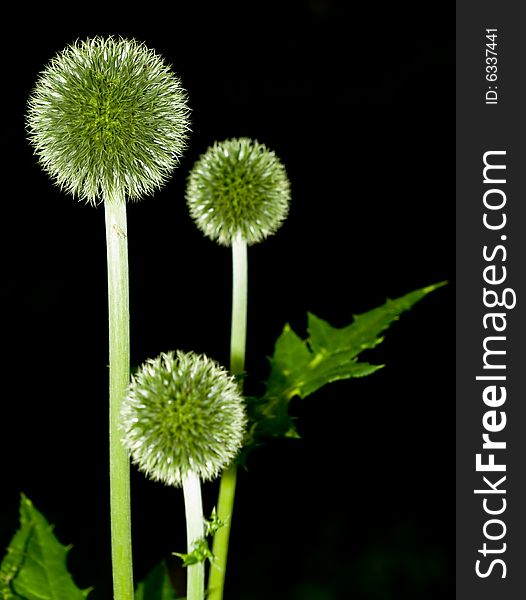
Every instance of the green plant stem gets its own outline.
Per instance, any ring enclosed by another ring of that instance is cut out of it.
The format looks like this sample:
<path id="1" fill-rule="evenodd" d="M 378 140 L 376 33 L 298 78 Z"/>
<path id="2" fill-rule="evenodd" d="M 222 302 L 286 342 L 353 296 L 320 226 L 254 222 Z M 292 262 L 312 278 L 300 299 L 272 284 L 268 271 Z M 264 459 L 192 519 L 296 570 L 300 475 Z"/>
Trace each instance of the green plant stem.
<path id="1" fill-rule="evenodd" d="M 244 239 L 239 234 L 233 239 L 232 250 L 233 284 L 232 309 L 231 332 L 230 363 L 230 370 L 232 374 L 237 376 L 243 374 L 245 367 L 246 337 L 247 309 L 247 245 Z"/>
<path id="2" fill-rule="evenodd" d="M 187 537 L 187 553 L 191 553 L 195 548 L 196 543 L 205 538 L 204 527 L 204 518 L 201 493 L 201 486 L 199 478 L 194 472 L 188 472 L 182 482 L 185 506 Z M 192 564 L 187 567 L 187 591 L 186 600 L 204 600 L 205 570 L 204 561 L 200 561 L 195 564 Z"/>
<path id="3" fill-rule="evenodd" d="M 247 242 L 238 234 L 233 240 L 232 249 L 233 283 L 230 364 L 230 370 L 233 375 L 242 375 L 245 369 L 247 306 Z M 217 510 L 218 518 L 225 523 L 214 535 L 213 548 L 214 561 L 211 565 L 208 589 L 209 593 L 208 600 L 222 600 L 224 588 L 231 526 L 236 487 L 237 469 L 236 465 L 231 465 L 221 476 Z"/>
<path id="4" fill-rule="evenodd" d="M 126 205 L 124 197 L 116 195 L 104 200 L 105 210 L 108 276 L 109 355 L 110 421 L 109 425 L 111 542 L 114 600 L 133 600 L 134 594 L 131 540 L 130 472 L 128 453 L 120 442 L 119 422 L 120 409 L 129 381 L 130 371 L 128 256 L 127 239 Z"/>

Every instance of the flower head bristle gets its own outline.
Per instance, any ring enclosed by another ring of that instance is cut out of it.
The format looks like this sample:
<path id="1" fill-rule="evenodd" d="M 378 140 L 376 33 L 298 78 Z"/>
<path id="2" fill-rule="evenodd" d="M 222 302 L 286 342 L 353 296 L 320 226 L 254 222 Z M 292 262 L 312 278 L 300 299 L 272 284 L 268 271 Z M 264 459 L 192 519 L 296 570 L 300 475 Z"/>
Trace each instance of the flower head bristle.
<path id="1" fill-rule="evenodd" d="M 160 187 L 175 168 L 185 147 L 189 124 L 187 98 L 178 78 L 155 52 L 135 40 L 95 37 L 71 45 L 53 58 L 42 72 L 30 97 L 27 118 L 28 135 L 43 168 L 60 187 L 74 196 L 93 203 L 123 195 L 130 200 L 136 200 Z"/>
<path id="2" fill-rule="evenodd" d="M 121 418 L 122 441 L 131 454 L 132 461 L 151 478 L 171 485 L 180 486 L 186 474 L 191 471 L 195 473 L 203 480 L 213 479 L 234 459 L 240 448 L 244 437 L 246 421 L 244 402 L 236 382 L 222 367 L 205 355 L 179 352 L 170 352 L 147 361 L 134 376 L 122 405 Z"/>
<path id="3" fill-rule="evenodd" d="M 195 164 L 188 178 L 186 197 L 191 216 L 204 234 L 220 244 L 230 246 L 236 236 L 240 235 L 249 245 L 259 242 L 277 230 L 287 216 L 290 198 L 290 184 L 284 167 L 275 154 L 262 144 L 247 138 L 239 138 L 216 143 L 201 156 Z"/>

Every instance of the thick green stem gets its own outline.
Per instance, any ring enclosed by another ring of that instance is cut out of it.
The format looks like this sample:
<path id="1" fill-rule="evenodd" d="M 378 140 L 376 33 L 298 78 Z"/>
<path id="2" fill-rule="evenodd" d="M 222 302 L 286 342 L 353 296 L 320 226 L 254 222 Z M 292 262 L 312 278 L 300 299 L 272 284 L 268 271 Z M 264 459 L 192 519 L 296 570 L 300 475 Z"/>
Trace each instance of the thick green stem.
<path id="1" fill-rule="evenodd" d="M 106 237 L 107 247 L 109 327 L 109 348 L 110 428 L 109 435 L 110 451 L 110 502 L 112 565 L 114 593 L 114 600 L 133 600 L 134 594 L 131 541 L 130 474 L 129 460 L 127 452 L 120 441 L 119 422 L 120 407 L 128 386 L 130 373 L 129 310 L 128 260 L 127 237 L 126 206 L 124 197 L 116 195 L 105 199 Z"/>
<path id="2" fill-rule="evenodd" d="M 189 471 L 183 480 L 183 490 L 185 505 L 187 537 L 187 552 L 190 553 L 195 549 L 197 543 L 205 538 L 204 527 L 204 518 L 201 493 L 201 486 L 199 478 L 195 473 Z M 187 591 L 186 600 L 204 600 L 205 570 L 204 561 L 200 561 L 187 567 Z"/>
<path id="3" fill-rule="evenodd" d="M 244 239 L 239 234 L 233 239 L 232 250 L 233 286 L 231 332 L 230 361 L 230 370 L 233 375 L 240 375 L 244 372 L 245 366 L 246 338 L 247 308 L 247 245 Z"/>
<path id="4" fill-rule="evenodd" d="M 245 369 L 247 306 L 247 245 L 244 239 L 239 235 L 234 238 L 232 246 L 233 283 L 230 366 L 230 370 L 233 375 L 241 375 Z M 213 554 L 215 558 L 210 568 L 208 600 L 222 600 L 225 581 L 229 541 L 236 487 L 237 471 L 236 465 L 231 465 L 222 475 L 220 485 L 217 510 L 218 518 L 226 524 L 217 530 L 214 536 L 213 547 Z"/>

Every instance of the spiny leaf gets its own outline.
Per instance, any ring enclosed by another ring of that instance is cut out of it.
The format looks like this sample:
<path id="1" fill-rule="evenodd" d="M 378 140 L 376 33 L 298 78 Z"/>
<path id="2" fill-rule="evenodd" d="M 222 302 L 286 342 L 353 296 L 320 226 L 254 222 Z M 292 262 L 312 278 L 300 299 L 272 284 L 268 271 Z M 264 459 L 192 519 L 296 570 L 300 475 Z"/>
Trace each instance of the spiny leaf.
<path id="1" fill-rule="evenodd" d="M 22 494 L 20 506 L 20 528 L 13 538 L 1 566 L 1 600 L 21 599 L 26 600 L 85 600 L 91 590 L 80 590 L 74 583 L 66 568 L 66 560 L 69 549 L 60 544 L 52 531 L 52 527 L 40 512 L 36 510 L 30 500 Z"/>
<path id="2" fill-rule="evenodd" d="M 170 581 L 167 569 L 164 562 L 162 562 L 151 570 L 144 581 L 139 584 L 135 594 L 135 600 L 175 600 L 176 596 Z"/>
<path id="3" fill-rule="evenodd" d="M 214 536 L 216 532 L 227 524 L 228 519 L 224 520 L 220 519 L 217 514 L 215 506 L 212 511 L 211 516 L 209 520 L 205 520 L 205 524 L 206 536 Z"/>
<path id="4" fill-rule="evenodd" d="M 355 315 L 352 323 L 342 328 L 336 328 L 312 314 L 308 314 L 308 338 L 303 340 L 287 324 L 276 343 L 274 354 L 270 360 L 270 373 L 265 392 L 262 398 L 248 398 L 248 407 L 252 423 L 247 446 L 252 446 L 269 437 L 298 437 L 289 412 L 289 403 L 294 396 L 305 398 L 323 386 L 334 381 L 369 375 L 380 369 L 384 365 L 373 365 L 366 362 L 358 362 L 358 356 L 362 351 L 374 348 L 384 339 L 379 335 L 399 318 L 400 314 L 409 309 L 426 295 L 445 284 L 444 282 L 416 290 L 394 300 L 389 300 L 383 305 L 360 315 Z"/>
<path id="5" fill-rule="evenodd" d="M 183 563 L 182 566 L 187 567 L 208 560 L 213 561 L 214 557 L 213 553 L 210 551 L 207 540 L 204 538 L 195 542 L 195 548 L 189 553 L 181 553 L 173 552 L 173 556 L 174 555 L 182 559 Z"/>
<path id="6" fill-rule="evenodd" d="M 7 553 L 4 557 L 0 566 L 0 600 L 16 600 L 21 598 L 12 590 L 12 583 L 24 562 L 28 540 L 33 530 L 33 523 L 22 518 L 20 528 L 13 537 L 7 549 Z"/>

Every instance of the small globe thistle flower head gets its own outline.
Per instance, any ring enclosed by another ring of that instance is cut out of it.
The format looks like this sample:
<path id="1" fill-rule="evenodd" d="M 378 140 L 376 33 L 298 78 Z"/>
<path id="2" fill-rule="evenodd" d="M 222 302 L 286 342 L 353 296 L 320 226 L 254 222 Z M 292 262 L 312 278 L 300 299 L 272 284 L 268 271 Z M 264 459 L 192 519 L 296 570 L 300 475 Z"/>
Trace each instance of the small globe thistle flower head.
<path id="1" fill-rule="evenodd" d="M 30 96 L 27 117 L 28 136 L 42 167 L 60 187 L 74 196 L 92 203 L 117 197 L 136 200 L 152 192 L 163 184 L 177 165 L 185 146 L 189 124 L 189 112 L 186 94 L 178 78 L 155 52 L 135 40 L 96 37 L 72 44 L 52 59 L 42 72 Z"/>
<path id="2" fill-rule="evenodd" d="M 240 449 L 244 436 L 246 421 L 244 402 L 236 382 L 219 364 L 203 355 L 179 352 L 171 352 L 147 361 L 133 377 L 121 410 L 122 443 L 129 450 L 133 462 L 151 478 L 170 485 L 181 486 L 184 478 L 190 472 L 196 473 L 202 480 L 209 480 L 218 476 L 222 470 L 230 464 Z"/>
<path id="3" fill-rule="evenodd" d="M 195 164 L 188 178 L 186 197 L 191 216 L 204 234 L 221 245 L 231 246 L 235 237 L 239 236 L 250 245 L 261 241 L 278 229 L 288 214 L 290 195 L 290 184 L 284 167 L 274 153 L 262 144 L 247 138 L 239 138 L 216 143 L 201 156 Z"/>

